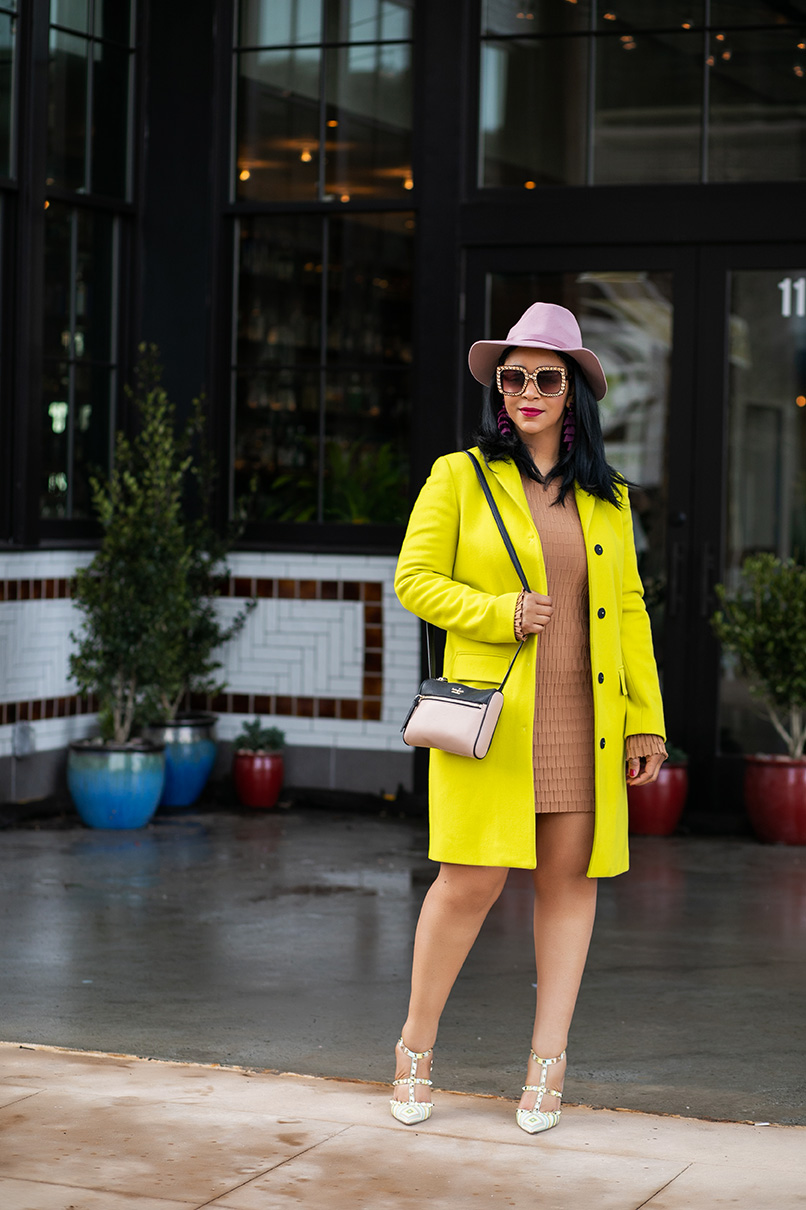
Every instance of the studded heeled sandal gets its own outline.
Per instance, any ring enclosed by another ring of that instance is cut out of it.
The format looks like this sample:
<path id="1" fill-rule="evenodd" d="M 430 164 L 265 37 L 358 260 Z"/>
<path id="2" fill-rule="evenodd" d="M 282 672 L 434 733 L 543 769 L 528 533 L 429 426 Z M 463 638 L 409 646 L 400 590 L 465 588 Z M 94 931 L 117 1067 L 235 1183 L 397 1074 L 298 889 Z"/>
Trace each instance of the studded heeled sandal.
<path id="1" fill-rule="evenodd" d="M 397 1045 L 409 1058 L 411 1063 L 408 1077 L 393 1080 L 393 1086 L 408 1086 L 408 1097 L 407 1101 L 390 1100 L 392 1116 L 404 1124 L 417 1124 L 425 1121 L 430 1117 L 433 1107 L 433 1102 L 420 1102 L 415 1100 L 415 1089 L 417 1085 L 432 1086 L 432 1079 L 417 1078 L 418 1061 L 433 1057 L 433 1047 L 424 1052 L 413 1052 L 406 1047 L 401 1036 Z"/>
<path id="2" fill-rule="evenodd" d="M 551 1111 L 541 1111 L 542 1101 L 546 1095 L 554 1096 L 561 1100 L 563 1091 L 547 1087 L 548 1067 L 565 1060 L 566 1054 L 565 1050 L 559 1057 L 545 1059 L 540 1057 L 532 1049 L 531 1058 L 541 1066 L 540 1084 L 523 1086 L 523 1092 L 536 1092 L 535 1103 L 531 1110 L 519 1109 L 515 1112 L 517 1123 L 526 1133 L 534 1134 L 547 1130 L 557 1125 L 561 1116 L 561 1108 Z"/>

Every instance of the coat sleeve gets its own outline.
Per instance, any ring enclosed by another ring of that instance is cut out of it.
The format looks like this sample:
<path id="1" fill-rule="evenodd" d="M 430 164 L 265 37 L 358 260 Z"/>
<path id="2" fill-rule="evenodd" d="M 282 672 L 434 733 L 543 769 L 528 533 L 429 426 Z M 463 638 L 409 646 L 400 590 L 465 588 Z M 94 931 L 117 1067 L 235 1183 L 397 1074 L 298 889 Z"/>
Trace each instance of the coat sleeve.
<path id="1" fill-rule="evenodd" d="M 515 642 L 513 627 L 518 591 L 494 595 L 453 579 L 453 570 L 462 518 L 456 489 L 448 458 L 439 458 L 436 463 L 413 508 L 402 546 L 395 576 L 395 591 L 404 607 L 434 625 L 469 639 L 492 643 L 511 643 Z"/>
<path id="2" fill-rule="evenodd" d="M 622 589 L 621 644 L 628 690 L 625 735 L 650 734 L 666 738 L 663 709 L 649 619 L 644 602 L 643 588 L 638 571 L 631 510 L 626 488 L 623 493 L 622 519 L 624 543 L 624 563 Z"/>

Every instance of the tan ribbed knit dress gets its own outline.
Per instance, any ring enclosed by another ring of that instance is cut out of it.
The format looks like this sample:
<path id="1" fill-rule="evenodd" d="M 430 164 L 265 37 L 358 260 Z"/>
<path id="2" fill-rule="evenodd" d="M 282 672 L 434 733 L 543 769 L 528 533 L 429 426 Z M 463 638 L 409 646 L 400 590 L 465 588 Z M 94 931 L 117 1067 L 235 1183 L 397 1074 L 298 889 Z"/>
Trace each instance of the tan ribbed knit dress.
<path id="1" fill-rule="evenodd" d="M 573 491 L 567 492 L 564 504 L 551 505 L 557 494 L 556 484 L 546 487 L 522 475 L 526 498 L 541 542 L 547 574 L 548 592 L 554 607 L 553 617 L 539 637 L 536 668 L 536 699 L 533 746 L 535 778 L 535 808 L 537 813 L 595 811 L 594 760 L 594 717 L 590 655 L 587 561 L 584 538 Z M 663 740 L 657 735 L 636 734 L 626 737 L 625 757 L 637 757 L 666 752 Z"/>
<path id="2" fill-rule="evenodd" d="M 594 717 L 590 659 L 587 564 L 585 544 L 573 490 L 567 493 L 564 504 L 551 505 L 557 494 L 556 482 L 547 488 L 524 476 L 522 480 L 533 520 L 540 537 L 547 572 L 548 592 L 555 608 L 550 622 L 540 635 L 537 649 L 536 700 L 534 734 L 535 806 L 537 812 L 594 811 Z"/>

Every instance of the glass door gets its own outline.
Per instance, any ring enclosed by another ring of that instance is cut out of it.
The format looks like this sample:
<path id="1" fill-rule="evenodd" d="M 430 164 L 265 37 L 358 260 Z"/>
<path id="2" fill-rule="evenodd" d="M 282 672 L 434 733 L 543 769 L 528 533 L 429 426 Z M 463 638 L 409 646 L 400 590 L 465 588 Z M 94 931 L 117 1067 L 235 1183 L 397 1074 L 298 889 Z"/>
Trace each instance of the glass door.
<path id="1" fill-rule="evenodd" d="M 725 496 L 723 579 L 730 586 L 740 581 L 742 563 L 750 555 L 764 552 L 806 563 L 806 254 L 802 260 L 777 268 L 738 268 L 729 272 L 729 335 L 727 355 L 727 476 Z M 720 683 L 720 752 L 784 752 L 782 743 L 730 657 L 722 655 Z"/>
<path id="2" fill-rule="evenodd" d="M 690 479 L 673 450 L 688 443 L 690 396 L 680 390 L 674 396 L 675 383 L 687 377 L 686 359 L 691 353 L 691 341 L 682 341 L 683 357 L 676 352 L 677 334 L 683 329 L 689 307 L 678 308 L 693 274 L 692 257 L 663 250 L 581 249 L 478 250 L 469 254 L 466 341 L 504 334 L 533 301 L 553 302 L 568 307 L 579 319 L 585 343 L 598 354 L 608 379 L 608 392 L 600 406 L 608 462 L 628 478 L 638 556 L 668 710 L 680 696 L 677 655 L 689 640 L 680 604 L 687 551 Z M 478 403 L 477 391 L 470 387 L 465 420 L 466 438 L 471 436 Z"/>

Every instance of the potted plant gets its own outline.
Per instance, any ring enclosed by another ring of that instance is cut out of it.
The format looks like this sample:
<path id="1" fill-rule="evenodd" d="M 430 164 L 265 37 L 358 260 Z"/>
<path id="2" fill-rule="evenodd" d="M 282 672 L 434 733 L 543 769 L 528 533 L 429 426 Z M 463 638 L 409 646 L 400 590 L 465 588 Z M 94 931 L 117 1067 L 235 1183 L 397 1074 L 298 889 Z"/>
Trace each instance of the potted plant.
<path id="1" fill-rule="evenodd" d="M 806 845 L 806 761 L 803 757 L 806 733 L 806 569 L 790 559 L 784 561 L 768 553 L 749 557 L 743 564 L 741 582 L 733 589 L 717 584 L 716 591 L 721 608 L 713 615 L 713 627 L 723 649 L 735 655 L 749 682 L 750 692 L 761 701 L 775 730 L 786 745 L 786 755 L 764 754 L 745 755 L 744 793 L 747 812 L 756 833 L 762 840 Z"/>
<path id="2" fill-rule="evenodd" d="M 174 408 L 162 387 L 162 371 L 155 346 L 141 346 L 135 392 L 129 395 L 146 426 L 152 416 L 158 424 L 163 458 L 178 478 L 183 504 L 181 518 L 184 558 L 186 609 L 172 630 L 171 662 L 161 670 L 144 736 L 165 745 L 166 760 L 165 782 L 161 799 L 162 805 L 185 806 L 195 802 L 204 788 L 215 761 L 217 747 L 214 737 L 215 715 L 208 712 L 183 712 L 181 707 L 191 694 L 214 696 L 224 689 L 216 675 L 222 665 L 216 651 L 240 631 L 255 602 L 250 602 L 225 623 L 216 605 L 218 584 L 228 575 L 225 560 L 236 531 L 233 527 L 222 537 L 216 529 L 211 515 L 216 475 L 215 461 L 205 441 L 204 397 L 193 400 L 191 415 L 183 430 L 177 431 Z"/>
<path id="3" fill-rule="evenodd" d="M 141 430 L 132 442 L 120 432 L 116 439 L 114 467 L 107 483 L 92 479 L 92 498 L 103 532 L 101 546 L 90 565 L 76 574 L 72 598 L 83 619 L 80 631 L 70 635 L 76 647 L 70 658 L 70 670 L 81 693 L 98 700 L 101 739 L 71 743 L 68 759 L 68 784 L 79 814 L 90 826 L 124 828 L 143 826 L 157 808 L 164 782 L 165 746 L 152 740 L 132 739 L 135 732 L 158 708 L 162 685 L 178 683 L 181 677 L 178 636 L 191 625 L 192 613 L 189 585 L 190 558 L 182 515 L 182 482 L 187 467 L 174 456 L 168 404 L 163 396 L 149 391 L 140 410 Z"/>
<path id="4" fill-rule="evenodd" d="M 234 742 L 233 776 L 237 794 L 242 804 L 249 807 L 270 808 L 275 806 L 283 783 L 284 765 L 282 751 L 285 739 L 284 733 L 276 727 L 263 728 L 259 717 L 245 724 Z"/>
<path id="5" fill-rule="evenodd" d="M 661 767 L 655 782 L 644 785 L 628 786 L 629 831 L 637 835 L 669 836 L 676 830 L 686 803 L 688 788 L 687 756 L 685 752 L 671 744 L 667 744 L 668 759 Z"/>

